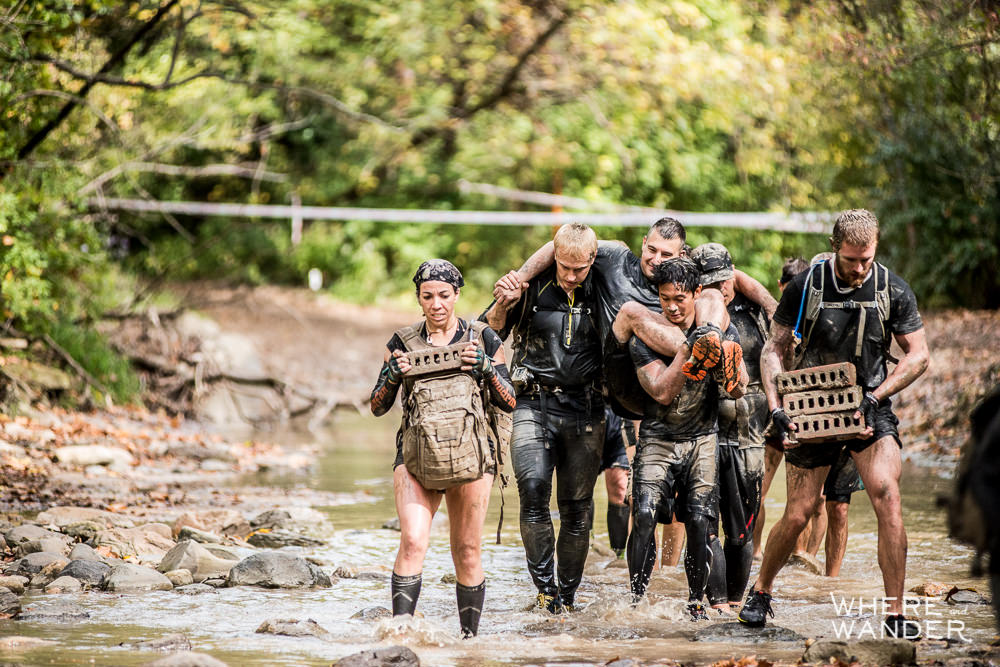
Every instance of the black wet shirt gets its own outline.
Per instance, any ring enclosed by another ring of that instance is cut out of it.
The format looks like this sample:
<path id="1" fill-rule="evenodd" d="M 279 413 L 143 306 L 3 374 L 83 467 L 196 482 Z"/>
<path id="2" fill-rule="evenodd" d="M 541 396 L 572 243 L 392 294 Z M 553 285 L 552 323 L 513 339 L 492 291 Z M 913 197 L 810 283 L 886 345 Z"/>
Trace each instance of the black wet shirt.
<path id="1" fill-rule="evenodd" d="M 510 368 L 523 367 L 530 371 L 533 383 L 570 389 L 587 387 L 600 382 L 602 367 L 602 354 L 597 323 L 597 299 L 593 284 L 592 273 L 569 294 L 559 286 L 556 280 L 556 271 L 553 265 L 531 281 L 521 300 L 508 313 L 505 325 L 498 334 L 503 340 L 514 330 L 513 352 Z"/>
<path id="2" fill-rule="evenodd" d="M 635 301 L 658 313 L 662 312 L 657 287 L 647 280 L 641 270 L 639 258 L 626 246 L 616 243 L 600 242 L 591 272 L 597 292 L 600 309 L 598 318 L 602 341 L 607 341 L 614 321 L 623 304 L 629 301 Z"/>
<path id="3" fill-rule="evenodd" d="M 717 432 L 720 394 L 718 386 L 710 374 L 702 381 L 686 380 L 683 388 L 676 398 L 668 405 L 661 404 L 650 396 L 646 397 L 639 434 L 642 439 L 648 438 L 673 441 L 686 441 Z M 668 367 L 674 358 L 659 355 L 634 335 L 629 342 L 629 350 L 636 370 L 659 359 Z M 727 340 L 739 341 L 739 333 L 731 324 L 723 336 Z M 693 325 L 685 334 L 689 335 L 694 329 Z"/>
<path id="4" fill-rule="evenodd" d="M 727 308 L 730 316 L 731 323 L 738 331 L 749 380 L 749 384 L 759 384 L 761 380 L 760 367 L 760 356 L 765 340 L 765 336 L 769 326 L 769 321 L 761 306 L 751 301 L 741 293 L 737 293 Z"/>
<path id="5" fill-rule="evenodd" d="M 857 329 L 860 322 L 860 311 L 856 309 L 822 308 L 812 329 L 810 339 L 801 364 L 803 368 L 847 361 L 855 362 L 859 384 L 869 391 L 877 387 L 887 378 L 886 353 L 891 336 L 911 333 L 923 327 L 913 291 L 902 278 L 888 270 L 890 307 L 884 335 L 877 308 L 868 308 L 861 357 L 855 360 Z M 824 271 L 823 302 L 875 301 L 875 275 L 879 268 L 874 265 L 872 271 L 860 287 L 842 292 L 838 290 L 831 259 L 816 267 L 815 272 Z M 798 318 L 808 271 L 797 275 L 785 289 L 774 316 L 775 322 L 794 329 Z M 805 313 L 800 327 L 805 328 Z M 813 284 L 818 286 L 818 276 Z"/>

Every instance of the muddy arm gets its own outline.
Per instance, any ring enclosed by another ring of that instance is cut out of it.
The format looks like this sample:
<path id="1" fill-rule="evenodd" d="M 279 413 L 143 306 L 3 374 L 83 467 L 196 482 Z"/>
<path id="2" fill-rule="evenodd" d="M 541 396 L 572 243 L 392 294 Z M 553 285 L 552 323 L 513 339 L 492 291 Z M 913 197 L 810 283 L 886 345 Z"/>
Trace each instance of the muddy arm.
<path id="1" fill-rule="evenodd" d="M 747 274 L 739 270 L 734 271 L 736 290 L 764 309 L 770 319 L 773 315 L 777 307 L 777 302 L 764 286 L 758 281 Z"/>

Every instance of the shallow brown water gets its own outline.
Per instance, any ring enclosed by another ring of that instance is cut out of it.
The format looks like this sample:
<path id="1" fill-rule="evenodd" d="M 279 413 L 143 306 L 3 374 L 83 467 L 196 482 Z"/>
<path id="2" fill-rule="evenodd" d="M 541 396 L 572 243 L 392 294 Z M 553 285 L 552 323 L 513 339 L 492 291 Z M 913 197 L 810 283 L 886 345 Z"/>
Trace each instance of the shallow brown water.
<path id="1" fill-rule="evenodd" d="M 423 617 L 408 622 L 350 620 L 352 614 L 371 605 L 389 606 L 388 580 L 340 580 L 330 589 L 311 591 L 274 591 L 246 588 L 220 589 L 217 594 L 188 597 L 168 591 L 126 596 L 95 592 L 72 595 L 33 594 L 23 601 L 40 607 L 70 601 L 89 613 L 91 618 L 71 625 L 0 621 L 0 635 L 25 635 L 55 640 L 56 644 L 30 651 L 0 654 L 0 660 L 30 664 L 141 664 L 156 656 L 117 645 L 180 632 L 187 635 L 196 650 L 210 653 L 234 665 L 320 665 L 375 644 L 406 643 L 429 665 L 533 664 L 594 665 L 619 657 L 706 663 L 747 654 L 794 663 L 802 654 L 803 642 L 692 641 L 695 631 L 734 620 L 721 618 L 696 624 L 684 618 L 686 586 L 681 568 L 655 572 L 648 599 L 633 609 L 628 603 L 626 570 L 593 553 L 578 598 L 584 609 L 558 618 L 526 610 L 534 598 L 518 536 L 516 488 L 506 489 L 501 545 L 493 544 L 501 502 L 496 488 L 485 528 L 483 559 L 488 578 L 486 605 L 478 639 L 459 640 L 453 585 L 440 581 L 453 571 L 447 545 L 446 517 L 437 519 L 425 568 L 419 609 Z M 325 453 L 314 471 L 305 477 L 255 479 L 279 486 L 306 485 L 331 491 L 364 492 L 372 501 L 323 509 L 333 524 L 324 547 L 301 552 L 328 564 L 391 567 L 400 534 L 380 526 L 394 515 L 391 490 L 391 464 L 396 415 L 379 418 L 339 412 L 332 427 L 322 435 L 282 434 L 283 439 L 322 443 Z M 881 595 L 881 579 L 877 564 L 875 519 L 864 493 L 855 495 L 850 514 L 851 532 L 842 577 L 833 580 L 788 567 L 779 575 L 774 622 L 805 637 L 834 638 L 838 615 L 830 596 L 866 599 L 867 610 L 853 617 L 857 635 L 867 620 L 877 629 L 882 614 L 871 615 L 871 597 Z M 950 481 L 928 467 L 905 466 L 902 504 L 910 541 L 907 588 L 929 580 L 986 590 L 985 582 L 967 577 L 971 551 L 946 539 L 942 511 L 935 507 L 936 496 L 947 491 Z M 934 627 L 942 633 L 948 620 L 964 623 L 963 637 L 981 645 L 994 637 L 990 607 L 936 604 L 928 610 L 945 623 Z M 269 618 L 312 618 L 334 635 L 332 642 L 254 634 L 257 627 Z M 942 643 L 920 643 L 919 659 L 951 657 L 973 646 L 959 641 L 948 648 Z M 769 525 L 779 517 L 785 492 L 781 471 L 767 506 Z M 596 541 L 606 544 L 604 486 L 598 481 Z"/>

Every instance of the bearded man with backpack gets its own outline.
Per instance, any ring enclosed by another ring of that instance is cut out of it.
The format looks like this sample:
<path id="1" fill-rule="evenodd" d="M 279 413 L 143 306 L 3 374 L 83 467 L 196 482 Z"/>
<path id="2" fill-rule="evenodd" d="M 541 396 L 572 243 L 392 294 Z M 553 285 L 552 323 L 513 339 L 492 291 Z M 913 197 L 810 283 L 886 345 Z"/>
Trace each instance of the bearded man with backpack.
<path id="1" fill-rule="evenodd" d="M 910 385 L 925 371 L 930 356 L 914 293 L 905 281 L 874 260 L 879 238 L 878 220 L 870 211 L 855 208 L 838 214 L 830 241 L 835 258 L 817 264 L 793 279 L 784 292 L 772 320 L 770 336 L 761 353 L 761 373 L 774 427 L 785 448 L 788 495 L 784 514 L 769 534 L 759 575 L 740 612 L 738 620 L 753 627 L 762 627 L 771 611 L 771 594 L 777 573 L 785 562 L 818 499 L 829 469 L 845 448 L 854 459 L 878 519 L 878 561 L 882 574 L 888 612 L 883 626 L 888 636 L 911 639 L 919 638 L 919 626 L 902 615 L 907 543 L 900 502 L 901 445 L 890 397 Z M 857 382 L 865 393 L 854 419 L 864 419 L 865 431 L 854 439 L 838 441 L 814 440 L 801 445 L 794 439 L 796 428 L 782 408 L 775 378 L 780 371 L 810 367 L 849 361 L 855 366 Z M 904 354 L 895 367 L 888 371 L 889 346 L 894 339 Z M 796 339 L 802 339 L 796 352 Z"/>
<path id="2" fill-rule="evenodd" d="M 459 320 L 454 311 L 464 279 L 458 269 L 447 260 L 435 259 L 422 263 L 413 279 L 424 320 L 396 331 L 388 343 L 382 368 L 369 404 L 375 417 L 387 413 L 402 387 L 403 419 L 397 435 L 397 451 L 393 472 L 395 505 L 400 522 L 401 537 L 391 579 L 393 616 L 414 614 L 421 587 L 423 561 L 428 547 L 432 519 L 444 497 L 451 526 L 451 550 L 456 572 L 456 593 L 462 636 L 476 636 L 485 596 L 485 577 L 481 562 L 481 536 L 502 437 L 491 425 L 492 410 L 513 411 L 515 400 L 507 372 L 501 341 L 484 323 Z"/>

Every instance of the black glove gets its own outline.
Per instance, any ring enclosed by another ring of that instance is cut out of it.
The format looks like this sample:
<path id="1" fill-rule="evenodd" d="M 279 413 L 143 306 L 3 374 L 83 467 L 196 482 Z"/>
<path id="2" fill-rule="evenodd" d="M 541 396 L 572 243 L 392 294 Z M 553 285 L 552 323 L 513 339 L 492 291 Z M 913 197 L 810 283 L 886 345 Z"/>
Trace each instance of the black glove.
<path id="1" fill-rule="evenodd" d="M 386 367 L 387 381 L 391 384 L 399 384 L 403 374 L 399 366 L 397 357 L 391 356 Z"/>
<path id="2" fill-rule="evenodd" d="M 793 423 L 782 408 L 776 408 L 770 412 L 776 435 L 777 435 L 783 443 L 787 438 L 789 433 L 793 433 L 791 427 Z"/>
<path id="3" fill-rule="evenodd" d="M 865 426 L 874 428 L 875 422 L 876 412 L 879 405 L 879 401 L 872 392 L 865 392 L 858 409 L 861 412 L 864 419 Z"/>
<path id="4" fill-rule="evenodd" d="M 494 373 L 494 369 L 491 360 L 485 353 L 482 347 L 479 347 L 476 352 L 476 360 L 472 366 L 472 372 L 479 376 L 487 378 L 491 377 Z"/>

